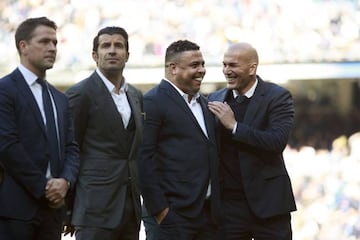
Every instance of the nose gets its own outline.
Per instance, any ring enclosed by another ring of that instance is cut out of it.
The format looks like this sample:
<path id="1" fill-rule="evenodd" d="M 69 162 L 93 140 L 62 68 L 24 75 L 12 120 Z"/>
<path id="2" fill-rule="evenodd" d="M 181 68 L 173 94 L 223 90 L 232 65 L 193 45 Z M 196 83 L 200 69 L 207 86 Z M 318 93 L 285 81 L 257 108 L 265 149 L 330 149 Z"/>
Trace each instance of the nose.
<path id="1" fill-rule="evenodd" d="M 206 73 L 206 69 L 204 65 L 202 65 L 200 66 L 198 71 L 204 74 Z"/>
<path id="2" fill-rule="evenodd" d="M 225 75 L 230 73 L 231 71 L 229 67 L 225 65 L 223 67 L 223 72 Z"/>
<path id="3" fill-rule="evenodd" d="M 109 47 L 109 53 L 112 54 L 116 53 L 116 46 L 112 45 Z"/>
<path id="4" fill-rule="evenodd" d="M 57 46 L 56 43 L 52 42 L 50 42 L 49 45 L 50 50 L 52 51 L 56 51 L 57 50 Z"/>

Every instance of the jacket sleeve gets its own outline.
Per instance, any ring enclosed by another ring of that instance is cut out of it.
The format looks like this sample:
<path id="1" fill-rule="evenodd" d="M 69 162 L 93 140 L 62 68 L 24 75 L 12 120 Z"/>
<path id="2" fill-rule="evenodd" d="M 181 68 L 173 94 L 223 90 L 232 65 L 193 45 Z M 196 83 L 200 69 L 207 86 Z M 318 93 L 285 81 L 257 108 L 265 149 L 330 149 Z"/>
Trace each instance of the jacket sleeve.
<path id="1" fill-rule="evenodd" d="M 245 143 L 261 150 L 280 153 L 285 149 L 293 125 L 294 115 L 294 109 L 292 97 L 289 91 L 284 89 L 272 95 L 267 104 L 266 109 L 260 109 L 264 112 L 264 116 L 262 116 L 261 122 L 257 125 L 249 125 L 239 122 L 237 124 L 237 128 L 233 138 L 238 141 Z"/>

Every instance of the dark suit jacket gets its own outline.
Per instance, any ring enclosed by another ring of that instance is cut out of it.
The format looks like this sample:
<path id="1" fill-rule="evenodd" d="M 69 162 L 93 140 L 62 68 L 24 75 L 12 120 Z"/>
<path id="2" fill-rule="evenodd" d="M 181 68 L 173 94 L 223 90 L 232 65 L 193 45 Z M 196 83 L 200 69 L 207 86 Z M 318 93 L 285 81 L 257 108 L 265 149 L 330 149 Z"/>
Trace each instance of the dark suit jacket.
<path id="1" fill-rule="evenodd" d="M 160 84 L 144 95 L 144 124 L 143 141 L 140 151 L 140 155 L 138 164 L 142 191 L 145 205 L 151 215 L 155 215 L 164 208 L 168 207 L 180 215 L 192 218 L 199 214 L 203 206 L 209 181 L 211 180 L 212 191 L 211 200 L 213 213 L 217 218 L 215 209 L 219 203 L 218 166 L 218 160 L 214 127 L 214 117 L 207 108 L 207 101 L 202 95 L 199 100 L 204 114 L 205 124 L 207 128 L 209 138 L 207 138 L 187 104 L 174 87 L 163 79 Z"/>
<path id="2" fill-rule="evenodd" d="M 20 71 L 17 69 L 0 80 L 0 164 L 4 169 L 4 178 L 3 182 L 0 186 L 0 216 L 26 220 L 32 218 L 40 204 L 47 204 L 41 199 L 44 197 L 46 181 L 46 171 L 49 159 L 47 152 L 47 140 L 43 120 L 39 109 L 31 90 L 22 75 Z M 64 178 L 74 184 L 77 176 L 79 163 L 78 154 L 78 147 L 74 140 L 73 123 L 66 96 L 50 85 L 49 87 L 56 105 L 58 119 L 60 154 L 60 162 L 55 165 L 56 167 L 52 173 L 53 177 L 60 178 Z"/>
<path id="3" fill-rule="evenodd" d="M 293 101 L 290 93 L 285 89 L 272 83 L 265 82 L 258 76 L 259 81 L 254 94 L 251 99 L 244 117 L 244 121 L 238 123 L 233 139 L 246 144 L 247 149 L 238 149 L 239 166 L 241 171 L 245 194 L 252 211 L 259 217 L 264 218 L 290 212 L 296 210 L 295 202 L 289 177 L 284 162 L 282 153 L 286 146 L 293 123 L 294 115 Z M 208 96 L 208 101 L 223 101 L 231 91 L 225 88 L 213 93 Z"/>
<path id="4" fill-rule="evenodd" d="M 136 131 L 129 155 L 126 159 L 121 157 L 121 152 L 122 142 L 128 142 L 121 130 L 123 128 L 122 119 L 108 90 L 99 75 L 95 71 L 90 77 L 70 88 L 66 92 L 74 113 L 76 138 L 80 147 L 80 156 L 81 166 L 76 191 L 72 220 L 74 225 L 93 226 L 107 228 L 113 228 L 119 225 L 122 218 L 124 207 L 128 181 L 131 176 L 132 181 L 131 185 L 132 194 L 137 218 L 140 224 L 141 215 L 140 192 L 137 180 L 138 179 L 137 168 L 138 148 L 142 138 L 142 119 L 141 115 L 142 107 L 142 93 L 129 84 L 127 94 L 136 126 Z"/>

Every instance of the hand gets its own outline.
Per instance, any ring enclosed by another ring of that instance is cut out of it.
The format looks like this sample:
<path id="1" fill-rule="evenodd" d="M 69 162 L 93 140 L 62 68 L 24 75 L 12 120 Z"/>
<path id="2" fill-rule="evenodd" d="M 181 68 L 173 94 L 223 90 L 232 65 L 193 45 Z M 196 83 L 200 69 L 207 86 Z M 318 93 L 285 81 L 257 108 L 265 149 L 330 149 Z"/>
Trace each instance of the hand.
<path id="1" fill-rule="evenodd" d="M 218 118 L 225 128 L 232 130 L 234 127 L 236 123 L 235 117 L 233 112 L 230 106 L 225 102 L 214 101 L 208 103 L 209 110 Z"/>
<path id="2" fill-rule="evenodd" d="M 169 212 L 169 208 L 166 208 L 164 209 L 159 213 L 156 215 L 155 214 L 155 219 L 157 223 L 157 224 L 161 224 L 161 223 L 168 213 Z"/>
<path id="3" fill-rule="evenodd" d="M 49 179 L 45 188 L 45 195 L 46 199 L 50 202 L 49 206 L 57 208 L 60 205 L 64 205 L 65 201 L 65 197 L 69 188 L 66 180 L 62 178 L 51 178 L 53 179 Z"/>
<path id="4" fill-rule="evenodd" d="M 51 202 L 52 201 L 48 201 L 48 205 L 50 208 L 57 209 L 63 207 L 65 205 L 65 201 L 63 198 L 62 200 Z"/>

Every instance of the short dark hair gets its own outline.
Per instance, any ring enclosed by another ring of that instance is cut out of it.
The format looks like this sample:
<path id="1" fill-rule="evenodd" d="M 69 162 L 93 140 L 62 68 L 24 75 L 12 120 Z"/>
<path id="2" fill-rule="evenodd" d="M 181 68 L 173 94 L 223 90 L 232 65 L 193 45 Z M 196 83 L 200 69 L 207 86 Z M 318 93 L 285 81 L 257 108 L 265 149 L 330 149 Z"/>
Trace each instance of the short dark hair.
<path id="1" fill-rule="evenodd" d="M 113 35 L 116 34 L 120 34 L 125 40 L 126 47 L 126 51 L 129 51 L 128 34 L 124 28 L 112 26 L 113 27 L 106 27 L 101 29 L 96 36 L 93 41 L 93 51 L 96 52 L 99 46 L 99 36 L 105 34 Z"/>
<path id="2" fill-rule="evenodd" d="M 45 17 L 39 17 L 37 18 L 29 18 L 22 22 L 18 27 L 15 33 L 15 39 L 16 47 L 19 53 L 20 53 L 20 47 L 19 45 L 20 41 L 24 40 L 28 42 L 32 39 L 34 30 L 39 26 L 43 25 L 46 26 L 53 28 L 55 31 L 57 28 L 57 26 L 55 22 Z"/>
<path id="3" fill-rule="evenodd" d="M 197 44 L 192 42 L 188 40 L 179 40 L 172 43 L 167 47 L 165 57 L 165 63 L 174 59 L 174 57 L 180 53 L 187 51 L 190 51 L 199 50 L 200 48 Z"/>

